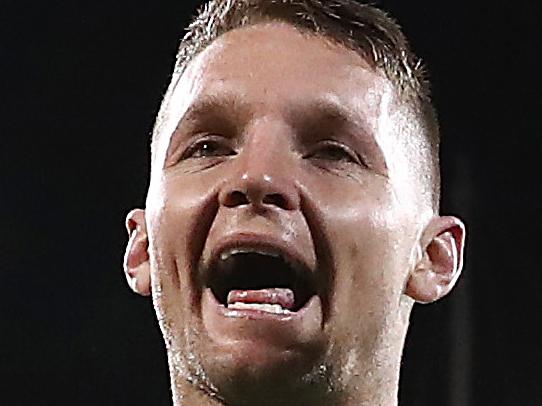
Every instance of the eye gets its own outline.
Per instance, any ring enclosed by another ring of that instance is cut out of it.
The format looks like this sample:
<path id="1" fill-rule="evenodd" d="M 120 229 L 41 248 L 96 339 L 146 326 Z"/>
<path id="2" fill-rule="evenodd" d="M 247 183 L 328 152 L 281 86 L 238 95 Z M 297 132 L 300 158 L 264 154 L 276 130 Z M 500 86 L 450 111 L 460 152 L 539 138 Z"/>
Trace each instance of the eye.
<path id="1" fill-rule="evenodd" d="M 358 154 L 353 151 L 348 147 L 342 144 L 338 143 L 334 141 L 325 141 L 321 143 L 306 157 L 315 159 L 332 161 L 343 162 L 348 162 L 363 165 L 363 162 Z"/>
<path id="2" fill-rule="evenodd" d="M 217 138 L 210 138 L 200 139 L 190 146 L 187 149 L 182 155 L 181 160 L 192 158 L 201 158 L 210 157 L 229 156 L 237 154 L 224 140 L 221 140 Z"/>

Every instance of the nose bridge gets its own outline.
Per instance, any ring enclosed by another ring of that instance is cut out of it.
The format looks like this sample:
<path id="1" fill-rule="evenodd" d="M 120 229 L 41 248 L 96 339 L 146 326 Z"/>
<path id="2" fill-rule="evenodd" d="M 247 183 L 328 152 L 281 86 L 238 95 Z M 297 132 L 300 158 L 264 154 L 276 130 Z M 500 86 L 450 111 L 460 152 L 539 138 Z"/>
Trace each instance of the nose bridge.
<path id="1" fill-rule="evenodd" d="M 287 170 L 290 149 L 290 138 L 288 133 L 291 131 L 287 125 L 280 122 L 280 120 L 271 118 L 262 118 L 247 129 L 241 167 L 246 174 L 251 174 L 255 177 L 267 177 L 273 175 L 278 178 L 284 170 Z M 277 165 L 280 161 L 284 165 Z"/>
<path id="2" fill-rule="evenodd" d="M 222 204 L 230 207 L 248 204 L 259 206 L 274 206 L 288 210 L 296 209 L 299 204 L 298 192 L 295 183 L 295 163 L 291 151 L 289 128 L 278 120 L 274 120 L 270 118 L 262 118 L 252 124 L 246 131 L 242 150 L 236 159 L 235 168 L 223 191 Z"/>

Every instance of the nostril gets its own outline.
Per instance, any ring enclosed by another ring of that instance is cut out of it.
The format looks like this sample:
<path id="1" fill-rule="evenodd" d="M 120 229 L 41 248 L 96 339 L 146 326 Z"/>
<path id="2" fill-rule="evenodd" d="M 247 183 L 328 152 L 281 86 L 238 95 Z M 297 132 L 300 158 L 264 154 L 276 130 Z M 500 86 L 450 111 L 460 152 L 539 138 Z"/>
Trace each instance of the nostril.
<path id="1" fill-rule="evenodd" d="M 288 204 L 286 199 L 282 194 L 276 193 L 274 194 L 267 194 L 263 199 L 263 204 L 274 205 L 283 209 L 287 209 Z"/>
<path id="2" fill-rule="evenodd" d="M 239 191 L 234 191 L 230 193 L 229 194 L 225 202 L 225 206 L 229 207 L 233 207 L 250 204 L 248 198 L 243 192 Z"/>

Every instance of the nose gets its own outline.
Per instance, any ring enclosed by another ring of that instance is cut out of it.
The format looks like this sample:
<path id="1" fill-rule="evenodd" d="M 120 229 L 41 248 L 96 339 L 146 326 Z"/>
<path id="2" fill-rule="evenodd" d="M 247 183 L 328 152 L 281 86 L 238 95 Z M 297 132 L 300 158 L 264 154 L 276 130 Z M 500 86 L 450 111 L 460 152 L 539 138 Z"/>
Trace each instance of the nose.
<path id="1" fill-rule="evenodd" d="M 288 158 L 284 155 L 289 153 L 285 151 L 274 151 L 272 145 L 268 145 L 265 149 L 254 148 L 250 151 L 243 151 L 247 155 L 238 158 L 237 167 L 233 176 L 225 184 L 219 194 L 219 203 L 225 207 L 232 208 L 250 205 L 257 209 L 276 208 L 289 211 L 298 209 L 300 202 L 299 194 L 295 184 L 294 169 Z"/>
<path id="2" fill-rule="evenodd" d="M 299 205 L 298 198 L 294 190 L 285 180 L 269 175 L 255 176 L 244 173 L 238 181 L 228 187 L 224 188 L 219 198 L 221 205 L 230 208 L 247 205 L 252 205 L 258 208 L 271 208 L 273 207 L 285 210 L 293 210 L 297 209 Z"/>

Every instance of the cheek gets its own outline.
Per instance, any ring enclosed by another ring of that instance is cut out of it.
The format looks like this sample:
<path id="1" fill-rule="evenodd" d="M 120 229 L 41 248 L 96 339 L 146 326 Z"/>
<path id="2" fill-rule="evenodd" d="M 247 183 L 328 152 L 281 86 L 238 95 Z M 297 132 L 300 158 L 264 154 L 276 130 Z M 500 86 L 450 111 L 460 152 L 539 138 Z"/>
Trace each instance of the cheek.
<path id="1" fill-rule="evenodd" d="M 326 217 L 331 236 L 332 250 L 334 254 L 335 275 L 333 297 L 332 315 L 337 321 L 337 328 L 343 329 L 345 333 L 368 337 L 379 336 L 378 331 L 383 331 L 390 315 L 397 310 L 409 266 L 410 251 L 414 240 L 408 234 L 407 218 L 400 208 L 395 206 L 384 197 L 377 198 L 367 195 L 356 201 L 348 200 L 326 213 Z"/>
<path id="2" fill-rule="evenodd" d="M 199 179 L 194 179 L 184 176 L 182 180 L 178 177 L 171 176 L 157 180 L 153 178 L 154 183 L 149 190 L 149 197 L 147 201 L 147 215 L 153 291 L 156 309 L 162 316 L 170 321 L 184 319 L 189 312 L 183 311 L 189 309 L 196 300 L 197 293 L 192 288 L 197 269 L 197 259 L 195 255 L 203 244 L 207 225 L 214 214 L 212 202 L 213 189 L 208 182 L 203 182 Z"/>
<path id="3" fill-rule="evenodd" d="M 188 262 L 192 259 L 188 256 L 189 248 L 197 242 L 193 239 L 199 235 L 202 229 L 213 216 L 216 211 L 214 179 L 204 179 L 200 176 L 177 176 L 171 173 L 171 176 L 165 175 L 159 179 L 153 179 L 154 183 L 149 190 L 149 197 L 147 201 L 147 213 L 149 234 L 156 253 L 165 258 L 176 257 L 182 262 Z"/>

